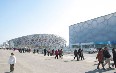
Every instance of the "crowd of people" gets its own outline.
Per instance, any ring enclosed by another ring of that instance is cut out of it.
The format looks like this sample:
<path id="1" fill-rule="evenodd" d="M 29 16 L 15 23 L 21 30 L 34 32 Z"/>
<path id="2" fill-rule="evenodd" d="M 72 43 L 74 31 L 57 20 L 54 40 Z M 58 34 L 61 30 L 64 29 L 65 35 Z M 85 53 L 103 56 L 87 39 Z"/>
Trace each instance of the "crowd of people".
<path id="1" fill-rule="evenodd" d="M 62 60 L 63 56 L 63 50 L 62 49 L 58 49 L 54 50 L 55 49 L 50 50 L 52 49 L 46 49 L 46 48 L 40 52 L 43 54 L 44 52 L 44 56 L 48 55 L 49 56 L 54 56 L 55 54 L 55 59 L 61 58 Z M 26 48 L 20 48 L 18 49 L 17 50 L 21 53 L 28 53 L 32 52 L 33 54 L 38 53 L 39 54 L 40 53 L 39 49 L 33 49 L 33 50 Z M 16 48 L 13 48 L 13 49 L 15 52 Z"/>
<path id="2" fill-rule="evenodd" d="M 28 53 L 32 52 L 31 51 L 31 49 L 23 48 L 21 48 L 17 50 L 21 53 L 29 52 Z"/>
<path id="3" fill-rule="evenodd" d="M 97 66 L 97 69 L 99 69 L 99 66 L 101 63 L 104 71 L 105 69 L 106 64 L 108 64 L 108 65 L 111 70 L 110 61 L 112 60 L 115 62 L 111 65 L 114 67 L 114 65 L 116 69 L 116 49 L 114 48 L 112 49 L 113 59 L 112 57 L 110 53 L 111 52 L 109 52 L 107 47 L 103 48 L 104 49 L 100 48 L 99 49 L 96 59 L 98 59 L 99 62 Z"/>
<path id="4" fill-rule="evenodd" d="M 83 49 L 78 49 L 78 52 L 77 49 L 75 49 L 74 52 L 74 59 L 77 58 L 77 61 L 81 60 L 79 59 L 84 60 Z"/>
<path id="5" fill-rule="evenodd" d="M 58 58 L 56 59 L 60 58 L 63 58 L 63 50 L 62 49 L 58 50 L 60 49 L 56 50 L 52 49 L 53 50 L 47 49 L 49 50 L 44 49 L 44 56 L 49 55 L 47 56 L 51 55 L 49 56 L 54 56 L 55 54 L 55 59 Z"/>

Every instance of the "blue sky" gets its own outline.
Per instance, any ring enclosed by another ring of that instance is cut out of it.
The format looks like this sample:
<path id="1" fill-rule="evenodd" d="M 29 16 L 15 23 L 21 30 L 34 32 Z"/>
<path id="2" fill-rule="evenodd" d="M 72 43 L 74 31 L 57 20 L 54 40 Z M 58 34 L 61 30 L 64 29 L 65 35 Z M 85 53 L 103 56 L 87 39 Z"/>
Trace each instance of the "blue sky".
<path id="1" fill-rule="evenodd" d="M 69 26 L 74 24 L 88 20 L 101 16 L 106 15 L 111 13 L 116 12 L 116 1 L 114 0 L 0 0 L 0 44 L 8 40 L 19 37 L 27 35 L 36 34 L 55 34 L 60 36 L 67 40 L 67 43 L 69 43 Z"/>

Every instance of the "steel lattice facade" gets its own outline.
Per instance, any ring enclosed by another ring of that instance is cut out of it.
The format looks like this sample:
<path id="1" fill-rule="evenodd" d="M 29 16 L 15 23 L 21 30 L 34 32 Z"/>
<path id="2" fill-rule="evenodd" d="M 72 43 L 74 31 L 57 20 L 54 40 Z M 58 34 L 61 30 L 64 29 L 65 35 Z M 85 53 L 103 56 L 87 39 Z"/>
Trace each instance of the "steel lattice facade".
<path id="1" fill-rule="evenodd" d="M 79 23 L 69 26 L 69 45 L 71 46 L 73 44 L 81 43 L 96 42 L 103 42 L 112 41 L 116 41 L 116 13 L 111 13 L 113 14 L 110 14 L 103 16 L 93 19 L 83 22 Z"/>
<path id="2" fill-rule="evenodd" d="M 18 48 L 26 48 L 24 47 L 31 48 L 51 48 L 49 49 L 54 48 L 52 49 L 58 48 L 58 49 L 62 47 L 62 48 L 65 47 L 66 43 L 66 41 L 62 38 L 53 34 L 33 34 L 35 35 L 30 35 L 17 38 L 7 41 L 9 42 L 9 46 L 11 47 Z"/>

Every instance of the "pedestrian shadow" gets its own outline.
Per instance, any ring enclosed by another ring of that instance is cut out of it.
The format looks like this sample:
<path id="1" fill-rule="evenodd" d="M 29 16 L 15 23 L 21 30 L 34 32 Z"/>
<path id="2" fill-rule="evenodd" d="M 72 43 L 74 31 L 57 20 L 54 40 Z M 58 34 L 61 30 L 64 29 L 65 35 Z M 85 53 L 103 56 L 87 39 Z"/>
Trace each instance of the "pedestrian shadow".
<path id="1" fill-rule="evenodd" d="M 99 61 L 95 61 L 93 62 L 97 62 Z"/>
<path id="2" fill-rule="evenodd" d="M 75 55 L 70 55 L 73 56 Z"/>
<path id="3" fill-rule="evenodd" d="M 70 60 L 73 61 L 75 60 Z"/>
<path id="4" fill-rule="evenodd" d="M 65 60 L 64 62 L 70 62 L 66 60 Z"/>
<path id="5" fill-rule="evenodd" d="M 93 65 L 97 65 L 99 64 L 95 64 Z"/>
<path id="6" fill-rule="evenodd" d="M 9 72 L 3 72 L 6 73 L 11 73 Z"/>
<path id="7" fill-rule="evenodd" d="M 74 59 L 69 61 L 79 61 L 77 62 L 85 61 L 83 60 L 76 60 Z"/>
<path id="8" fill-rule="evenodd" d="M 101 73 L 109 71 L 114 70 L 114 68 L 110 69 L 108 68 L 105 70 L 101 69 L 97 69 L 90 71 L 84 73 Z M 115 72 L 114 71 L 114 73 L 115 73 Z"/>
<path id="9" fill-rule="evenodd" d="M 52 60 L 50 59 L 44 59 L 47 60 Z"/>

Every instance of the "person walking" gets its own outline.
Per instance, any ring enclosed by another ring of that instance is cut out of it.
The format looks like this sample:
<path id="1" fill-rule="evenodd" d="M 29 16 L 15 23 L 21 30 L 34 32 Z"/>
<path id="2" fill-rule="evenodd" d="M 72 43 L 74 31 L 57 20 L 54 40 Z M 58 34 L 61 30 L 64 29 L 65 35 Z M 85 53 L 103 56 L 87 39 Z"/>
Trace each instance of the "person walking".
<path id="1" fill-rule="evenodd" d="M 111 58 L 110 60 L 111 56 L 109 52 L 107 47 L 105 47 L 103 53 L 104 59 L 105 57 L 105 62 L 104 67 L 107 63 L 109 66 L 110 69 L 111 67 L 110 66 L 110 62 Z"/>
<path id="2" fill-rule="evenodd" d="M 9 58 L 8 62 L 10 65 L 10 72 L 13 72 L 14 70 L 14 65 L 16 62 L 16 58 L 12 52 L 11 55 Z"/>
<path id="3" fill-rule="evenodd" d="M 59 56 L 62 60 L 63 56 L 63 50 L 61 50 L 63 49 L 59 50 Z"/>
<path id="4" fill-rule="evenodd" d="M 55 52 L 55 60 L 57 58 L 58 60 L 58 58 L 59 53 L 57 49 Z"/>
<path id="5" fill-rule="evenodd" d="M 48 56 L 50 55 L 50 49 L 47 50 Z"/>
<path id="6" fill-rule="evenodd" d="M 76 56 L 77 58 L 77 50 L 75 48 L 74 53 L 74 60 Z"/>
<path id="7" fill-rule="evenodd" d="M 33 52 L 34 55 L 36 53 L 36 49 L 34 49 Z"/>
<path id="8" fill-rule="evenodd" d="M 44 49 L 44 56 L 46 56 L 46 49 Z"/>
<path id="9" fill-rule="evenodd" d="M 115 69 L 116 67 L 116 49 L 114 48 L 113 47 L 112 51 L 114 64 L 112 66 L 114 67 L 115 64 Z"/>
<path id="10" fill-rule="evenodd" d="M 80 61 L 81 55 L 81 48 L 79 48 L 78 53 L 79 59 Z"/>
<path id="11" fill-rule="evenodd" d="M 54 56 L 54 48 L 52 51 L 52 56 Z"/>
<path id="12" fill-rule="evenodd" d="M 103 51 L 102 48 L 100 48 L 97 55 L 96 60 L 97 58 L 99 62 L 97 68 L 98 69 L 99 69 L 99 65 L 102 64 L 103 70 L 105 70 L 103 63 L 104 59 L 103 55 Z"/>
<path id="13" fill-rule="evenodd" d="M 39 49 L 37 49 L 37 53 L 39 54 Z"/>
<path id="14" fill-rule="evenodd" d="M 81 61 L 83 59 L 84 61 L 83 49 L 81 49 Z"/>
<path id="15" fill-rule="evenodd" d="M 77 57 L 77 61 L 79 61 L 78 53 L 76 49 L 74 51 L 74 60 L 76 56 Z"/>

